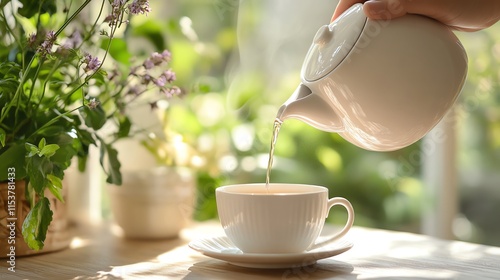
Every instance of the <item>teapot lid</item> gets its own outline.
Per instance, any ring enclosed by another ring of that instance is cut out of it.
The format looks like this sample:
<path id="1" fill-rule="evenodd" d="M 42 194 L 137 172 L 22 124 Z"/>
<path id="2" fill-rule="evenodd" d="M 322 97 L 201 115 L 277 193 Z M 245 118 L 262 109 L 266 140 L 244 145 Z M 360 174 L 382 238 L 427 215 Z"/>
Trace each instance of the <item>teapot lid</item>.
<path id="1" fill-rule="evenodd" d="M 328 74 L 336 68 L 347 56 L 359 38 L 361 34 L 367 19 L 363 11 L 363 5 L 358 3 L 354 5 L 346 11 L 338 18 L 328 25 L 324 25 L 317 31 L 312 44 L 306 56 L 302 69 L 302 77 L 308 81 L 314 81 L 320 79 Z"/>

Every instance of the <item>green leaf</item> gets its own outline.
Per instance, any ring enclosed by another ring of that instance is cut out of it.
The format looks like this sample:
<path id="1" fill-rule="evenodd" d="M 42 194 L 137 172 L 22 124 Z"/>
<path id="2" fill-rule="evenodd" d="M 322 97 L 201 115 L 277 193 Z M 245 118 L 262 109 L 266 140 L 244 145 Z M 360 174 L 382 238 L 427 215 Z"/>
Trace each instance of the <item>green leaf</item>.
<path id="1" fill-rule="evenodd" d="M 73 104 L 78 101 L 82 99 L 84 95 L 83 89 L 81 88 L 80 88 L 74 92 L 70 97 L 69 100 L 66 100 L 66 104 L 68 105 Z"/>
<path id="2" fill-rule="evenodd" d="M 95 130 L 99 130 L 106 122 L 106 115 L 103 109 L 99 104 L 96 108 L 92 109 L 86 106 L 85 106 L 79 110 L 83 118 L 86 125 L 94 129 Z"/>
<path id="3" fill-rule="evenodd" d="M 51 136 L 56 136 L 61 134 L 65 132 L 66 130 L 63 126 L 57 125 L 50 125 L 52 126 L 48 126 L 39 130 L 37 134 L 50 137 Z"/>
<path id="4" fill-rule="evenodd" d="M 27 18 L 30 18 L 37 14 L 40 8 L 40 14 L 42 14 L 47 13 L 51 15 L 57 12 L 57 8 L 54 0 L 35 1 L 31 0 L 21 0 L 19 1 L 23 4 L 21 8 L 19 8 L 18 13 L 23 16 Z"/>
<path id="5" fill-rule="evenodd" d="M 21 70 L 21 66 L 17 63 L 13 61 L 5 61 L 0 63 L 0 73 L 6 75 L 10 73 L 11 75 L 20 71 Z M 16 77 L 16 75 L 13 75 L 13 77 Z"/>
<path id="6" fill-rule="evenodd" d="M 88 157 L 87 155 L 79 157 L 78 158 L 78 169 L 80 172 L 84 172 L 85 171 Z"/>
<path id="7" fill-rule="evenodd" d="M 82 129 L 77 129 L 77 133 L 78 137 L 82 143 L 83 144 L 88 146 L 91 145 L 91 144 L 96 145 L 95 139 L 89 131 Z"/>
<path id="8" fill-rule="evenodd" d="M 19 83 L 16 79 L 12 78 L 2 78 L 2 80 L 0 80 L 0 89 L 2 89 L 6 91 L 10 91 L 15 92 L 15 90 L 17 87 Z"/>
<path id="9" fill-rule="evenodd" d="M 53 138 L 49 138 L 48 142 L 56 144 L 59 147 L 51 157 L 50 155 L 50 161 L 54 166 L 58 168 L 62 171 L 66 169 L 71 163 L 72 158 L 77 155 L 80 143 L 79 139 L 71 137 L 69 134 L 65 133 Z M 55 170 L 53 168 L 52 172 L 47 172 L 47 174 L 54 174 L 57 176 L 59 174 L 55 174 Z"/>
<path id="10" fill-rule="evenodd" d="M 126 41 L 120 38 L 113 38 L 109 49 L 109 54 L 117 61 L 125 65 L 129 65 L 130 64 L 131 54 L 128 52 L 127 45 Z M 101 44 L 101 48 L 105 50 L 107 47 L 109 43 L 109 38 L 103 39 L 103 40 Z"/>
<path id="11" fill-rule="evenodd" d="M 111 184 L 120 185 L 122 184 L 122 178 L 120 170 L 121 165 L 118 159 L 118 153 L 112 146 L 107 144 L 101 140 L 100 151 L 100 161 L 101 165 L 107 174 L 108 176 L 106 182 Z"/>
<path id="12" fill-rule="evenodd" d="M 25 200 L 29 202 L 30 204 L 29 203 L 30 208 L 33 208 L 35 203 L 35 195 L 34 190 L 31 183 L 27 182 L 26 181 L 25 194 Z"/>
<path id="13" fill-rule="evenodd" d="M 62 193 L 62 182 L 61 178 L 51 174 L 47 174 L 48 183 L 48 187 L 50 191 L 59 201 L 64 202 L 64 199 Z"/>
<path id="14" fill-rule="evenodd" d="M 195 91 L 199 92 L 200 93 L 209 93 L 212 89 L 210 84 L 206 83 L 200 83 L 196 85 L 196 87 Z"/>
<path id="15" fill-rule="evenodd" d="M 8 108 L 9 107 L 5 106 L 1 109 L 0 115 L 3 116 L 5 113 L 6 115 L 6 112 Z"/>
<path id="16" fill-rule="evenodd" d="M 45 197 L 44 197 L 38 201 L 28 214 L 22 225 L 22 234 L 26 243 L 31 249 L 38 250 L 43 249 L 47 231 L 52 219 L 53 212 L 50 209 L 50 204 L 49 200 Z"/>
<path id="17" fill-rule="evenodd" d="M 39 153 L 39 148 L 37 146 L 30 143 L 25 143 L 25 147 L 28 152 L 29 152 L 27 156 L 27 157 L 31 157 Z"/>
<path id="18" fill-rule="evenodd" d="M 94 80 L 96 85 L 104 85 L 109 82 L 108 78 L 108 75 L 106 71 L 102 69 L 100 69 L 94 74 L 92 79 Z"/>
<path id="19" fill-rule="evenodd" d="M 126 116 L 123 117 L 119 119 L 119 129 L 117 133 L 116 132 L 116 136 L 119 140 L 119 138 L 124 138 L 129 136 L 130 131 L 132 123 L 131 123 L 130 119 Z"/>
<path id="20" fill-rule="evenodd" d="M 154 45 L 157 50 L 161 51 L 165 49 L 165 41 L 163 36 L 164 28 L 163 24 L 157 21 L 149 20 L 142 24 L 132 29 L 133 35 L 136 36 L 141 36 L 147 39 Z"/>
<path id="21" fill-rule="evenodd" d="M 5 145 L 6 138 L 6 134 L 5 129 L 4 131 L 1 127 L 0 130 L 0 146 L 1 144 L 0 148 L 4 147 Z"/>
<path id="22" fill-rule="evenodd" d="M 38 149 L 41 150 L 45 147 L 46 143 L 46 142 L 45 138 L 42 138 L 39 143 L 38 145 Z"/>
<path id="23" fill-rule="evenodd" d="M 35 191 L 39 194 L 42 195 L 46 184 L 46 178 L 45 173 L 43 169 L 44 159 L 46 158 L 34 157 L 30 157 L 32 158 L 28 158 L 26 168 L 27 174 L 30 180 L 30 183 Z"/>
<path id="24" fill-rule="evenodd" d="M 46 156 L 47 158 L 53 156 L 55 153 L 60 147 L 56 144 L 49 144 L 44 147 L 41 150 L 39 154 L 41 156 Z"/>
<path id="25" fill-rule="evenodd" d="M 25 148 L 24 142 L 20 142 L 11 146 L 4 151 L 0 156 L 0 181 L 7 181 L 8 177 L 6 171 L 10 168 L 15 169 L 15 176 L 16 180 L 22 179 L 22 178 L 26 177 L 25 162 L 26 149 Z"/>
<path id="26" fill-rule="evenodd" d="M 54 186 L 55 187 L 59 189 L 62 189 L 62 179 L 52 174 L 47 174 L 47 178 Z"/>

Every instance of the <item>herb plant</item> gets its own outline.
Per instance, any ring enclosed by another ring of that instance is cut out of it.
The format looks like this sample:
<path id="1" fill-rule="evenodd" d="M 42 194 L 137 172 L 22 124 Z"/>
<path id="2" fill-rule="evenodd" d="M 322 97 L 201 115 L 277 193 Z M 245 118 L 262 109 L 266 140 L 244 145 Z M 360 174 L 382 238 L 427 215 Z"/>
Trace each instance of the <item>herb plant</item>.
<path id="1" fill-rule="evenodd" d="M 141 64 L 133 66 L 129 57 L 123 56 L 119 49 L 126 48 L 126 40 L 116 34 L 125 34 L 130 17 L 140 14 L 145 15 L 151 10 L 147 0 L 58 1 L 52 0 L 31 1 L 27 0 L 0 0 L 0 183 L 13 179 L 7 175 L 7 170 L 15 170 L 15 180 L 26 182 L 26 191 L 31 210 L 23 223 L 22 234 L 27 244 L 33 249 L 42 249 L 48 227 L 52 219 L 49 200 L 44 196 L 47 188 L 58 200 L 63 201 L 62 186 L 64 172 L 70 165 L 74 157 L 78 158 L 79 169 L 84 170 L 90 146 L 95 145 L 100 147 L 100 161 L 107 175 L 107 183 L 121 184 L 120 164 L 113 143 L 118 139 L 130 136 L 132 124 L 126 113 L 126 106 L 147 91 L 156 91 L 158 98 L 168 98 L 180 94 L 180 89 L 172 85 L 176 74 L 166 67 L 170 59 L 170 52 L 154 53 Z M 93 15 L 90 8 L 94 4 L 98 13 Z"/>

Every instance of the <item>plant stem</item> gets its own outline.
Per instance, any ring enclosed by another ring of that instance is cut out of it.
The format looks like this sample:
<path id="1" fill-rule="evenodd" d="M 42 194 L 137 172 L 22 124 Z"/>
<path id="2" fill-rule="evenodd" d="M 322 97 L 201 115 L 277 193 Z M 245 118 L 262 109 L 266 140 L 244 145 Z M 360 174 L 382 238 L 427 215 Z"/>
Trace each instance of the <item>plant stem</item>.
<path id="1" fill-rule="evenodd" d="M 105 0 L 103 0 L 97 17 L 96 18 L 96 19 L 93 24 L 89 32 L 87 33 L 89 34 L 88 36 L 90 39 L 91 34 L 93 34 L 96 26 L 97 26 L 98 21 L 102 14 L 103 8 L 104 8 Z"/>
<path id="2" fill-rule="evenodd" d="M 69 18 L 69 19 L 65 21 L 61 27 L 55 32 L 55 37 L 57 37 L 67 26 L 87 5 L 92 1 L 90 0 L 86 0 Z"/>
<path id="3" fill-rule="evenodd" d="M 25 72 L 24 72 L 18 87 L 15 94 L 13 98 L 13 100 L 18 100 L 19 103 L 19 101 L 21 89 L 23 86 L 30 71 L 31 66 L 36 56 L 37 55 L 33 56 L 30 62 L 26 68 Z M 72 20 L 83 10 L 83 8 L 89 4 L 91 0 L 86 0 L 70 18 L 66 21 L 63 24 L 58 30 L 55 34 L 56 38 Z M 5 118 L 10 109 L 13 105 L 13 102 L 12 102 L 8 104 L 7 108 L 3 111 L 1 116 L 0 117 L 0 122 L 2 122 Z M 43 60 L 40 60 L 40 62 L 37 72 L 38 74 L 39 69 L 43 63 Z M 14 37 L 18 43 L 20 45 L 18 41 L 12 32 L 9 27 L 9 31 Z M 5 16 L 2 12 L 2 14 L 5 20 Z M 16 112 L 17 114 L 17 109 Z"/>
<path id="4" fill-rule="evenodd" d="M 17 126 L 16 127 L 12 132 L 11 134 L 13 139 L 17 134 L 17 133 L 24 125 L 32 120 L 33 119 L 27 118 L 26 118 Z"/>
<path id="5" fill-rule="evenodd" d="M 42 64 L 43 63 L 39 63 L 39 64 L 35 73 L 35 76 L 33 80 L 33 84 L 30 89 L 30 91 L 27 102 L 26 103 L 26 104 L 30 104 L 30 101 L 32 97 L 35 86 L 35 84 L 36 78 L 37 78 L 41 68 Z M 17 114 L 17 109 L 16 112 Z"/>
<path id="6" fill-rule="evenodd" d="M 66 100 L 65 101 L 69 99 L 71 96 L 73 94 L 81 88 L 86 84 L 87 84 L 89 80 L 93 78 L 93 77 L 102 67 L 106 59 L 109 52 L 110 48 L 113 38 L 115 32 L 117 28 L 114 25 L 114 29 L 113 27 L 109 36 L 109 41 L 107 46 L 102 60 L 101 63 L 93 73 L 85 78 L 84 82 L 82 83 L 71 91 L 66 98 Z"/>
<path id="7" fill-rule="evenodd" d="M 23 74 L 18 87 L 16 91 L 12 100 L 15 100 L 20 98 L 21 89 L 26 81 L 28 75 L 30 71 L 31 66 L 34 60 L 37 55 L 34 55 L 26 68 L 25 72 Z M 69 18 L 69 19 L 65 21 L 61 27 L 55 32 L 55 37 L 57 37 L 67 26 L 91 1 L 92 0 L 86 0 Z M 0 117 L 0 123 L 4 120 L 8 113 L 11 107 L 13 106 L 14 102 L 10 102 L 7 106 L 3 111 Z M 40 60 L 40 64 L 39 66 L 40 68 L 43 61 L 43 60 Z M 82 85 L 76 89 L 79 89 Z M 108 45 L 108 49 L 109 51 L 109 47 Z"/>
<path id="8" fill-rule="evenodd" d="M 67 9 L 65 20 L 66 22 L 68 20 L 69 10 L 70 10 L 73 3 L 73 1 L 70 1 L 70 3 L 69 7 L 66 7 L 65 5 L 65 9 Z"/>
<path id="9" fill-rule="evenodd" d="M 48 75 L 43 84 L 42 89 L 42 93 L 39 101 L 36 107 L 35 112 L 35 116 L 41 104 L 44 97 L 48 81 L 50 80 L 52 76 L 58 68 L 61 63 L 54 63 L 54 65 Z M 38 70 L 37 72 L 34 79 L 36 79 L 38 75 Z M 30 97 L 31 99 L 31 94 Z"/>
<path id="10" fill-rule="evenodd" d="M 19 47 L 21 50 L 22 48 L 21 44 L 19 40 L 15 35 L 13 31 L 10 27 L 8 23 L 3 9 L 1 9 L 1 14 L 3 19 L 6 24 L 5 25 L 6 28 L 12 36 Z M 14 19 L 17 23 L 17 20 L 15 16 L 13 16 Z M 12 7 L 12 11 L 14 11 L 13 5 L 11 2 Z"/>
<path id="11" fill-rule="evenodd" d="M 59 115 L 53 119 L 52 119 L 39 128 L 28 137 L 28 139 L 32 137 L 37 134 L 40 130 L 51 125 L 61 118 L 64 117 L 68 116 L 74 112 L 75 111 L 80 109 L 84 107 L 86 105 L 83 105 L 78 107 Z"/>
<path id="12" fill-rule="evenodd" d="M 24 84 L 30 71 L 29 71 L 34 60 L 37 55 L 34 55 L 30 61 L 28 65 L 21 78 L 20 82 L 12 100 L 15 100 L 19 98 L 19 95 Z M 0 123 L 4 120 L 8 113 L 11 107 L 13 106 L 14 102 L 9 102 L 9 103 L 6 108 L 4 108 L 0 117 Z"/>

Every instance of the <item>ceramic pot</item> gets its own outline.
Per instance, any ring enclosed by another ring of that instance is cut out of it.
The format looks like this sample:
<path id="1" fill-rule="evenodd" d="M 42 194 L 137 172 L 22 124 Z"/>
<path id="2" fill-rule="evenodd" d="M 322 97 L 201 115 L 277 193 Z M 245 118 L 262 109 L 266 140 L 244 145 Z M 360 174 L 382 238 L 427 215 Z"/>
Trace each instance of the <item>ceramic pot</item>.
<path id="1" fill-rule="evenodd" d="M 69 233 L 67 214 L 67 203 L 63 203 L 56 199 L 49 190 L 46 190 L 45 195 L 50 201 L 50 208 L 53 213 L 52 220 L 47 233 L 43 249 L 38 251 L 30 249 L 24 241 L 22 234 L 22 225 L 30 210 L 29 203 L 25 198 L 25 181 L 16 181 L 14 185 L 16 189 L 11 188 L 9 193 L 9 184 L 5 182 L 0 183 L 0 257 L 5 257 L 10 253 L 12 245 L 15 249 L 15 253 L 16 257 L 57 251 L 68 247 L 71 241 L 71 237 Z M 67 195 L 63 187 L 63 197 L 66 200 Z M 15 231 L 7 225 L 15 224 Z M 16 213 L 14 215 L 8 210 L 12 210 Z M 14 193 L 15 198 L 11 196 Z"/>
<path id="2" fill-rule="evenodd" d="M 159 167 L 149 170 L 122 171 L 123 181 L 122 186 L 109 185 L 108 188 L 110 196 L 111 208 L 115 223 L 122 229 L 125 237 L 132 238 L 154 239 L 159 238 L 172 238 L 178 236 L 180 230 L 189 224 L 194 210 L 196 178 L 190 169 L 180 168 Z"/>

